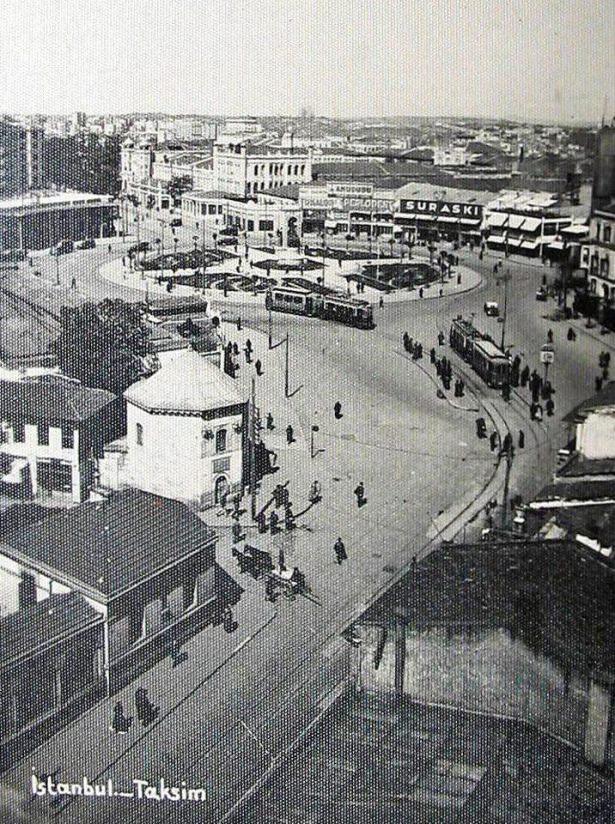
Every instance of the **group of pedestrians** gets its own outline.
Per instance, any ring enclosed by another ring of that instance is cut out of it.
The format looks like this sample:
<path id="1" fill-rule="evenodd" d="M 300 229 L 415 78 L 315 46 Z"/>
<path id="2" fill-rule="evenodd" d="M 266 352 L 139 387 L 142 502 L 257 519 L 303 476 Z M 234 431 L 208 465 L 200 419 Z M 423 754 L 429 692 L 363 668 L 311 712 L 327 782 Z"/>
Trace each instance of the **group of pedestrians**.
<path id="1" fill-rule="evenodd" d="M 414 341 L 414 339 L 409 336 L 408 332 L 404 332 L 402 340 L 403 342 L 404 350 L 409 354 L 411 354 L 413 360 L 420 360 L 423 356 L 423 345 L 418 341 Z"/>
<path id="2" fill-rule="evenodd" d="M 136 689 L 134 696 L 136 716 L 143 727 L 147 727 L 157 719 L 160 711 L 160 707 L 153 704 L 149 698 L 145 688 L 140 687 Z M 118 700 L 114 707 L 112 724 L 111 727 L 112 731 L 118 734 L 126 734 L 132 725 L 134 720 L 132 716 L 126 716 L 122 702 Z"/>

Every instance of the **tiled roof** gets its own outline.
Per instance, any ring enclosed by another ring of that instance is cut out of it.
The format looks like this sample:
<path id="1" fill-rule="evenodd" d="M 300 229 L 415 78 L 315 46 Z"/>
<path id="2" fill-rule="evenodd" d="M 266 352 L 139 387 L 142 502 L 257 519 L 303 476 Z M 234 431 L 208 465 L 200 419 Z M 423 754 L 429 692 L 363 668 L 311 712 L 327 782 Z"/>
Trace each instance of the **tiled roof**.
<path id="1" fill-rule="evenodd" d="M 30 421 L 62 421 L 78 423 L 89 418 L 111 403 L 116 400 L 116 396 L 109 391 L 87 387 L 76 383 L 51 378 L 34 381 L 0 381 L 0 415 L 2 419 Z"/>
<path id="2" fill-rule="evenodd" d="M 388 620 L 392 615 L 406 616 L 411 626 L 419 628 L 468 625 L 507 627 L 541 655 L 552 657 L 568 668 L 588 673 L 598 669 L 615 677 L 615 636 L 612 632 L 615 615 L 615 570 L 589 550 L 572 542 L 548 541 L 519 541 L 462 546 L 445 545 L 430 554 L 368 610 L 365 617 L 372 621 Z"/>
<path id="3" fill-rule="evenodd" d="M 102 623 L 104 617 L 97 612 L 78 593 L 74 593 L 52 595 L 45 600 L 0 619 L 0 667 L 5 666 L 22 657 L 32 654 L 61 639 L 95 623 Z"/>
<path id="4" fill-rule="evenodd" d="M 129 489 L 112 494 L 109 499 L 98 502 L 88 502 L 53 515 L 11 536 L 5 544 L 0 544 L 0 553 L 19 560 L 35 569 L 47 570 L 49 574 L 59 573 L 59 577 L 79 589 L 105 599 L 115 596 L 148 578 L 156 572 L 214 541 L 215 533 L 182 503 L 135 489 Z"/>
<path id="5" fill-rule="evenodd" d="M 602 407 L 615 405 L 615 381 L 610 381 L 602 387 L 600 391 L 576 406 L 563 418 L 563 422 L 574 423 L 583 418 L 591 411 Z"/>
<path id="6" fill-rule="evenodd" d="M 188 413 L 200 413 L 205 411 L 243 403 L 248 399 L 239 390 L 234 380 L 207 360 L 193 351 L 188 351 L 179 355 L 169 364 L 164 366 L 150 377 L 137 382 L 128 388 L 124 393 L 125 400 L 149 411 Z"/>

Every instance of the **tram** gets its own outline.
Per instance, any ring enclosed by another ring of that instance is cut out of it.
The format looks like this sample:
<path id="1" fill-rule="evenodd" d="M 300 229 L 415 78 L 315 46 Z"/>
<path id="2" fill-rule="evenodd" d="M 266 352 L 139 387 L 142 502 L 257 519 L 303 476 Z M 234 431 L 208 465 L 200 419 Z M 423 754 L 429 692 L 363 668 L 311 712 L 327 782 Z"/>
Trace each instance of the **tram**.
<path id="1" fill-rule="evenodd" d="M 336 321 L 341 323 L 359 328 L 369 329 L 374 328 L 373 313 L 372 307 L 368 302 L 334 293 L 323 293 L 304 287 L 296 285 L 274 286 L 266 293 L 265 304 L 268 309 Z"/>
<path id="2" fill-rule="evenodd" d="M 208 302 L 197 296 L 193 297 L 189 296 L 177 296 L 179 297 L 150 299 L 147 304 L 146 316 L 149 321 L 153 323 L 161 323 L 169 320 L 182 319 L 189 317 L 197 317 L 207 314 Z"/>
<path id="3" fill-rule="evenodd" d="M 499 388 L 510 383 L 510 377 L 511 364 L 507 355 L 488 337 L 475 328 L 472 323 L 461 318 L 452 321 L 449 337 L 451 348 L 458 353 L 489 386 Z"/>

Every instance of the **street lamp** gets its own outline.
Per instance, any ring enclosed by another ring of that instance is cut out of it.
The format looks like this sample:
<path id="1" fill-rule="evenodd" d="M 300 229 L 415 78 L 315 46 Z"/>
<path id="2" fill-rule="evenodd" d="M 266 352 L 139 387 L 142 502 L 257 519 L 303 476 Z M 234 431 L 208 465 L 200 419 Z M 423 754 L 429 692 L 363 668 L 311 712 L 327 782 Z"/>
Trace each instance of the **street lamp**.
<path id="1" fill-rule="evenodd" d="M 314 447 L 315 434 L 319 432 L 319 426 L 314 424 L 311 428 L 311 439 L 310 448 L 311 458 L 313 459 L 317 453 Z"/>

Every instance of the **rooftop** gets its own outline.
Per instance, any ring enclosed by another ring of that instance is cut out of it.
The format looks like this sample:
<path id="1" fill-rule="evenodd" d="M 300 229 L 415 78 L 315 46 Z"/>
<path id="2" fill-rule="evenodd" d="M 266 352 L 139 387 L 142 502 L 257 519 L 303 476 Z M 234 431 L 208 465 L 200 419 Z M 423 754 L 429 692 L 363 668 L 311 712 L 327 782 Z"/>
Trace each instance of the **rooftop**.
<path id="1" fill-rule="evenodd" d="M 457 822 L 477 824 L 545 824 L 560 821 L 606 824 L 612 805 L 612 790 L 608 780 L 579 765 L 577 753 L 563 744 L 519 723 L 437 707 L 420 706 L 409 701 L 368 694 L 345 698 L 326 715 L 323 722 L 241 810 L 236 819 L 244 824 L 289 824 L 293 822 L 316 824 L 450 824 Z"/>
<path id="2" fill-rule="evenodd" d="M 566 478 L 609 475 L 615 475 L 615 458 L 588 459 L 576 452 L 566 463 L 557 470 L 558 477 Z"/>
<path id="3" fill-rule="evenodd" d="M 52 377 L 33 380 L 9 381 L 0 381 L 0 416 L 7 421 L 19 420 L 27 422 L 31 421 L 79 423 L 88 419 L 116 400 L 116 396 L 107 390 L 90 388 L 74 382 Z"/>
<path id="4" fill-rule="evenodd" d="M 112 494 L 106 501 L 91 501 L 59 512 L 5 537 L 0 546 L 0 553 L 48 574 L 83 592 L 105 601 L 144 581 L 160 570 L 201 549 L 215 540 L 215 533 L 182 503 L 135 489 L 129 489 Z"/>
<path id="5" fill-rule="evenodd" d="M 244 403 L 247 399 L 237 387 L 235 381 L 210 362 L 193 351 L 188 351 L 177 356 L 172 363 L 164 366 L 150 377 L 139 381 L 128 388 L 124 393 L 125 400 L 149 411 L 187 413 L 199 414 L 206 411 Z"/>
<path id="6" fill-rule="evenodd" d="M 601 390 L 589 398 L 576 405 L 562 420 L 567 423 L 576 423 L 581 421 L 586 417 L 588 413 L 602 407 L 615 406 L 615 381 L 611 381 L 602 386 Z"/>
<path id="7" fill-rule="evenodd" d="M 386 621 L 393 613 L 406 617 L 413 628 L 419 629 L 437 626 L 485 626 L 506 627 L 536 653 L 555 659 L 561 666 L 587 673 L 598 670 L 610 677 L 615 677 L 615 637 L 611 631 L 615 618 L 615 600 L 613 594 L 615 571 L 592 552 L 572 542 L 546 541 L 517 541 L 505 543 L 485 543 L 474 545 L 444 545 L 429 555 L 368 610 L 364 618 L 369 621 Z"/>
<path id="8" fill-rule="evenodd" d="M 63 207 L 99 204 L 112 204 L 113 198 L 108 195 L 91 193 L 73 192 L 69 191 L 65 192 L 47 191 L 43 192 L 29 192 L 22 195 L 0 200 L 0 210 L 16 210 L 35 207 L 48 207 L 52 206 Z"/>
<path id="9" fill-rule="evenodd" d="M 51 595 L 46 599 L 10 615 L 0 619 L 0 666 L 5 666 L 25 656 L 32 655 L 68 635 L 73 634 L 86 627 L 103 621 L 103 616 L 97 612 L 77 593 Z"/>
<path id="10" fill-rule="evenodd" d="M 485 205 L 493 200 L 493 193 L 485 191 L 450 187 L 428 183 L 410 182 L 400 188 L 397 193 L 400 199 L 419 200 L 442 200 L 450 202 L 457 202 L 481 205 Z"/>

